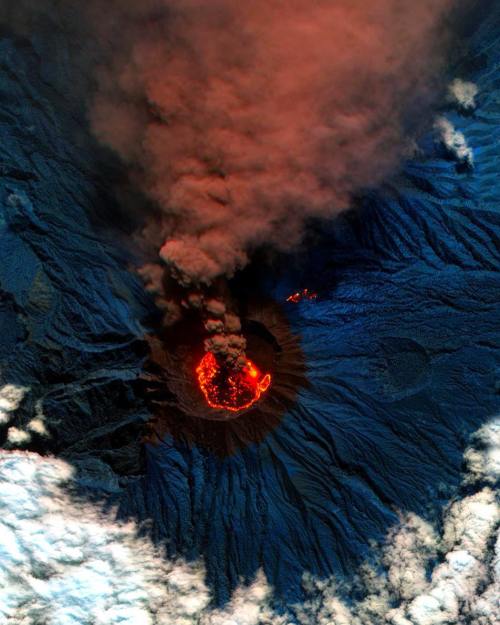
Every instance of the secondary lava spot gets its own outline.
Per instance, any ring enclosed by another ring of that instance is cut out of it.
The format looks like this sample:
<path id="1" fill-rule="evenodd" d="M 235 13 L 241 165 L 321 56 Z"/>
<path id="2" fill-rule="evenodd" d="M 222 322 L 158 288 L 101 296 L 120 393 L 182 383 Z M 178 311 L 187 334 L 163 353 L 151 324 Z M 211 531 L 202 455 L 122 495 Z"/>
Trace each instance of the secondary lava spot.
<path id="1" fill-rule="evenodd" d="M 199 386 L 210 408 L 228 410 L 235 413 L 249 408 L 259 400 L 262 394 L 267 391 L 271 383 L 271 376 L 268 372 L 264 376 L 251 360 L 247 359 L 246 364 L 240 369 L 232 369 L 226 366 L 211 352 L 207 352 L 201 360 L 196 370 Z"/>
<path id="2" fill-rule="evenodd" d="M 286 298 L 286 302 L 291 303 L 298 303 L 304 300 L 316 300 L 318 296 L 316 292 L 311 291 L 307 288 L 302 289 L 302 290 L 295 292 Z"/>

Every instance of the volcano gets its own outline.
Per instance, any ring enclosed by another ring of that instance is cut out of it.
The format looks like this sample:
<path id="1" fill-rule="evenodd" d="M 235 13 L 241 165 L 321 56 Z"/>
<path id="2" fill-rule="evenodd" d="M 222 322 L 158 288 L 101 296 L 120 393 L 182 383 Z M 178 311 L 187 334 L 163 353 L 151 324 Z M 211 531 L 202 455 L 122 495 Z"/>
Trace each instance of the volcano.
<path id="1" fill-rule="evenodd" d="M 213 605 L 227 604 L 237 587 L 235 606 L 264 593 L 240 584 L 263 571 L 273 592 L 264 601 L 315 613 L 291 623 L 339 622 L 334 601 L 322 604 L 320 590 L 333 573 L 337 589 L 355 577 L 355 601 L 365 609 L 359 622 L 386 622 L 423 587 L 433 595 L 434 582 L 465 589 L 448 576 L 448 547 L 467 579 L 481 580 L 475 597 L 456 600 L 457 616 L 440 609 L 432 618 L 455 625 L 483 617 L 464 614 L 488 585 L 479 568 L 467 569 L 456 535 L 462 522 L 477 537 L 483 516 L 467 515 L 456 490 L 469 437 L 499 412 L 500 335 L 497 324 L 500 293 L 499 150 L 500 88 L 495 70 L 500 60 L 500 6 L 476 2 L 480 15 L 471 20 L 456 53 L 467 56 L 450 67 L 450 74 L 477 85 L 476 108 L 445 101 L 439 112 L 460 132 L 474 154 L 473 167 L 464 168 L 430 123 L 415 158 L 404 162 L 398 176 L 383 188 L 363 190 L 353 210 L 330 224 L 310 224 L 310 239 L 296 255 L 277 258 L 265 248 L 239 290 L 253 299 L 234 297 L 248 358 L 272 383 L 251 406 L 237 411 L 209 406 L 195 373 L 205 354 L 206 331 L 189 310 L 173 330 L 149 323 L 157 308 L 133 270 L 135 248 L 110 192 L 114 180 L 125 195 L 120 166 L 85 133 L 85 98 L 65 33 L 55 27 L 38 34 L 32 21 L 24 38 L 2 29 L 0 209 L 0 442 L 13 459 L 2 493 L 7 497 L 7 535 L 17 512 L 33 530 L 34 548 L 21 554 L 33 564 L 26 576 L 15 555 L 8 591 L 17 592 L 18 581 L 45 599 L 48 608 L 34 614 L 57 622 L 58 594 L 47 591 L 65 586 L 72 602 L 63 609 L 85 610 L 98 620 L 104 604 L 115 610 L 115 594 L 102 599 L 93 592 L 104 585 L 80 576 L 74 564 L 75 533 L 61 530 L 72 553 L 62 548 L 63 562 L 53 560 L 54 551 L 66 543 L 56 531 L 53 552 L 40 549 L 50 520 L 56 530 L 78 497 L 95 513 L 105 507 L 131 526 L 130 534 L 149 535 L 168 557 L 200 561 Z M 51 458 L 62 459 L 75 470 L 62 498 L 32 484 L 26 464 L 44 467 Z M 437 554 L 411 530 L 402 535 L 392 531 L 401 514 L 443 529 L 442 509 L 450 520 Z M 388 540 L 394 554 L 389 572 L 356 567 L 377 556 L 375 542 Z M 198 602 L 201 592 L 182 575 L 160 581 L 175 593 L 180 586 L 190 591 L 182 608 Z M 487 540 L 474 558 L 488 575 L 495 562 L 494 540 Z M 142 580 L 143 542 L 121 570 Z M 88 547 L 91 535 L 114 550 L 113 533 L 90 531 L 80 542 Z M 494 465 L 492 452 L 483 465 L 475 452 L 467 458 L 477 469 Z M 95 572 L 103 550 L 84 549 Z M 163 613 L 158 619 L 172 618 L 172 603 L 158 595 Z M 17 593 L 24 611 L 36 605 L 25 593 Z M 315 302 L 299 296 L 304 285 L 319 295 Z M 385 579 L 394 582 L 394 594 L 386 593 Z M 120 614 L 137 615 L 128 603 Z M 154 577 L 163 565 L 155 563 L 149 574 Z M 130 603 L 138 595 L 124 590 Z M 239 614 L 226 620 L 246 622 Z M 372 586 L 366 597 L 363 579 Z"/>

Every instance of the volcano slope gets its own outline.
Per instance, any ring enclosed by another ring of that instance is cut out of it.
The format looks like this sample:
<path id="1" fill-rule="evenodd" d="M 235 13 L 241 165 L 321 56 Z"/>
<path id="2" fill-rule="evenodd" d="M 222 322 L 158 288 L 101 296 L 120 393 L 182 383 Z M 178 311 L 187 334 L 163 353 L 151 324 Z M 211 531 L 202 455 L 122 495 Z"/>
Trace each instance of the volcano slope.
<path id="1" fill-rule="evenodd" d="M 290 603 L 301 599 L 303 574 L 349 576 L 369 553 L 371 541 L 381 539 L 396 521 L 398 509 L 433 519 L 458 486 L 463 452 L 470 434 L 499 411 L 500 298 L 499 247 L 500 87 L 495 74 L 500 58 L 497 3 L 486 3 L 474 26 L 464 36 L 465 60 L 450 70 L 450 80 L 456 77 L 476 84 L 475 108 L 449 102 L 441 112 L 441 122 L 422 139 L 418 154 L 391 184 L 358 200 L 358 208 L 313 236 L 308 251 L 262 272 L 255 268 L 263 293 L 281 303 L 299 287 L 317 290 L 318 300 L 285 305 L 292 332 L 300 336 L 309 383 L 300 388 L 295 402 L 265 438 L 222 457 L 200 443 L 189 444 L 169 434 L 154 443 L 141 444 L 142 428 L 151 416 L 137 383 L 147 355 L 146 320 L 153 310 L 136 275 L 129 270 L 130 244 L 108 189 L 120 176 L 87 134 L 81 99 L 62 90 L 72 70 L 63 33 L 22 38 L 3 28 L 0 41 L 0 384 L 3 390 L 0 425 L 3 446 L 59 455 L 75 467 L 82 496 L 117 507 L 119 517 L 142 522 L 155 541 L 165 543 L 168 555 L 204 559 L 208 584 L 217 602 L 224 603 L 241 579 L 251 581 L 261 567 L 280 599 Z"/>

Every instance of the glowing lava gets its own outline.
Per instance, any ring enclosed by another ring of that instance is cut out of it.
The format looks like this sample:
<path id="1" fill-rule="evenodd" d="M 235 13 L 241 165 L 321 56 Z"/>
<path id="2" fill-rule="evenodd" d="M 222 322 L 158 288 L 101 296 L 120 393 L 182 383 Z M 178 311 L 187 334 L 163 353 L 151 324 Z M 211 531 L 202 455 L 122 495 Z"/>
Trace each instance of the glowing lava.
<path id="1" fill-rule="evenodd" d="M 300 291 L 295 292 L 286 298 L 286 302 L 293 303 L 298 303 L 305 299 L 309 300 L 313 300 L 317 299 L 317 293 L 313 292 L 306 288 L 305 288 Z"/>
<path id="2" fill-rule="evenodd" d="M 271 374 L 263 375 L 251 360 L 247 360 L 245 366 L 239 370 L 232 370 L 220 363 L 212 352 L 207 352 L 200 362 L 196 370 L 199 385 L 209 406 L 216 409 L 221 409 L 236 412 L 249 408 L 267 391 L 271 383 Z"/>

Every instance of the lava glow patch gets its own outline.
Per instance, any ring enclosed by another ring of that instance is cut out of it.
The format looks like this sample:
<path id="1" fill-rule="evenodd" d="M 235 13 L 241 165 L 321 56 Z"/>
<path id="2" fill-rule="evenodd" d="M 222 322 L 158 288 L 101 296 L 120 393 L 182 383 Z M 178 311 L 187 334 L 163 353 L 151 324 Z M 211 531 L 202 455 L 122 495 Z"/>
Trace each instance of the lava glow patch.
<path id="1" fill-rule="evenodd" d="M 209 406 L 216 409 L 221 409 L 236 412 L 249 408 L 267 391 L 271 383 L 271 374 L 263 375 L 251 360 L 247 360 L 246 365 L 240 370 L 233 370 L 220 363 L 212 352 L 207 352 L 200 362 L 196 370 L 199 386 Z"/>
<path id="2" fill-rule="evenodd" d="M 292 294 L 286 298 L 286 302 L 293 303 L 298 303 L 303 300 L 313 300 L 317 299 L 317 293 L 313 292 L 306 288 Z"/>

